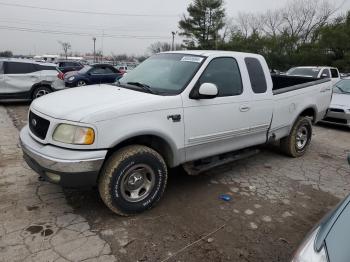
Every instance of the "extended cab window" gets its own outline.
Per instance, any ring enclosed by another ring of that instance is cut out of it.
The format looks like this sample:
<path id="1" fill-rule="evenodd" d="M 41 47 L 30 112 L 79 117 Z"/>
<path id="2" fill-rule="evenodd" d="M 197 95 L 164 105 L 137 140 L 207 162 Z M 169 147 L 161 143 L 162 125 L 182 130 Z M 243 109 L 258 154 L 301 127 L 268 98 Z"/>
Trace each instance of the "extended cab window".
<path id="1" fill-rule="evenodd" d="M 265 93 L 267 90 L 267 85 L 265 75 L 263 69 L 259 60 L 255 58 L 245 58 L 245 62 L 247 67 L 250 79 L 251 85 L 253 92 L 258 94 Z"/>
<path id="2" fill-rule="evenodd" d="M 321 78 L 330 78 L 330 74 L 328 69 L 324 69 L 321 74 Z"/>
<path id="3" fill-rule="evenodd" d="M 204 83 L 211 83 L 216 85 L 218 89 L 218 97 L 233 96 L 241 94 L 243 90 L 241 76 L 239 68 L 237 63 L 234 58 L 216 58 L 211 61 L 203 73 L 199 80 L 198 84 L 200 85 Z"/>
<path id="4" fill-rule="evenodd" d="M 332 78 L 338 78 L 339 76 L 338 70 L 336 69 L 330 69 Z"/>
<path id="5" fill-rule="evenodd" d="M 12 62 L 7 62 L 6 69 L 6 74 L 28 74 L 37 71 L 35 65 L 30 63 Z"/>

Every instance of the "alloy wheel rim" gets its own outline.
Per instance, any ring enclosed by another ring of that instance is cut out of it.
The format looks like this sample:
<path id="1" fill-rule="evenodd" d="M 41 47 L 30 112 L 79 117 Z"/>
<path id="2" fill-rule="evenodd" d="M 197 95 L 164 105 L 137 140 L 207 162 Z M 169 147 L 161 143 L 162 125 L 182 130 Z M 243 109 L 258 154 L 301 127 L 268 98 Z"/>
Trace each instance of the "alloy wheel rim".
<path id="1" fill-rule="evenodd" d="M 83 81 L 79 81 L 78 84 L 78 86 L 85 86 L 87 84 Z"/>
<path id="2" fill-rule="evenodd" d="M 298 130 L 296 136 L 296 144 L 297 148 L 301 150 L 302 149 L 307 145 L 309 137 L 309 132 L 307 127 L 303 125 Z"/>
<path id="3" fill-rule="evenodd" d="M 39 90 L 36 94 L 36 98 L 37 98 L 41 97 L 50 93 L 49 91 L 42 89 L 44 90 Z"/>
<path id="4" fill-rule="evenodd" d="M 155 183 L 155 174 L 151 167 L 147 165 L 143 164 L 138 164 L 138 165 L 131 166 L 123 177 L 120 185 L 121 189 L 121 194 L 126 201 L 131 202 L 139 202 L 145 199 L 149 195 L 153 188 Z"/>

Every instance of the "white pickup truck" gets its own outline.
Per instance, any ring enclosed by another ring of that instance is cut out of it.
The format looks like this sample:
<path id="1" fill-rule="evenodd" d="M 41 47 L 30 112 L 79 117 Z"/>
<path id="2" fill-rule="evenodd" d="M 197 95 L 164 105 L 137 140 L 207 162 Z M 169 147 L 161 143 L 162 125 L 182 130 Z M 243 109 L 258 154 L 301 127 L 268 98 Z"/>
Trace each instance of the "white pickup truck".
<path id="1" fill-rule="evenodd" d="M 166 187 L 168 168 L 183 165 L 190 174 L 197 174 L 214 166 L 246 156 L 255 151 L 252 147 L 281 139 L 281 148 L 287 154 L 293 157 L 301 157 L 309 146 L 312 135 L 312 125 L 323 118 L 330 103 L 332 91 L 330 79 L 317 79 L 285 76 L 270 76 L 268 67 L 263 57 L 259 55 L 246 53 L 213 51 L 183 51 L 157 54 L 148 59 L 114 85 L 98 85 L 78 88 L 57 92 L 35 100 L 31 105 L 29 115 L 29 124 L 19 133 L 25 160 L 42 178 L 48 181 L 70 187 L 98 185 L 100 195 L 107 206 L 116 213 L 123 215 L 138 213 L 150 208 L 160 199 Z"/>

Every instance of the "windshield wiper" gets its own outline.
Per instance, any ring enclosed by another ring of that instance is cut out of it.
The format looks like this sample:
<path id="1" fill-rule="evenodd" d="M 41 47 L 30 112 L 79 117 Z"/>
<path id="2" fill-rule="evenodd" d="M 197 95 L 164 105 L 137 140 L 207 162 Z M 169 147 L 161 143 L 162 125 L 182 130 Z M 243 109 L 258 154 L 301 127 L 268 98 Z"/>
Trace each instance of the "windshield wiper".
<path id="1" fill-rule="evenodd" d="M 140 87 L 149 93 L 154 94 L 155 94 L 155 93 L 150 86 L 147 85 L 139 82 L 127 82 L 128 85 L 132 85 L 135 86 Z"/>

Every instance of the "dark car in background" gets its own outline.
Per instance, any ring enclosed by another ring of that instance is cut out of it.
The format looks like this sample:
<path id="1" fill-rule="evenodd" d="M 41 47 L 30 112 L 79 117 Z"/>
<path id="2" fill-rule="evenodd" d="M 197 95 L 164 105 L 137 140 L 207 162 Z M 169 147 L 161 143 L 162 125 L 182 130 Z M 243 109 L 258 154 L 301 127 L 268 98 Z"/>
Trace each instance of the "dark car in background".
<path id="1" fill-rule="evenodd" d="M 89 85 L 98 84 L 109 83 L 113 83 L 122 77 L 124 73 L 118 70 L 111 65 L 107 64 L 96 64 L 89 66 L 84 66 L 81 70 L 73 72 L 69 72 L 64 75 L 64 79 L 66 87 L 73 87 Z"/>
<path id="2" fill-rule="evenodd" d="M 75 61 L 59 61 L 58 64 L 58 68 L 61 72 L 65 74 L 65 73 L 73 71 L 78 71 L 80 70 L 85 66 L 79 62 Z"/>

